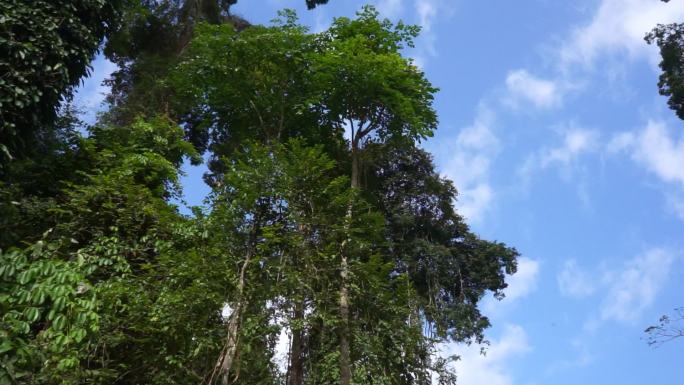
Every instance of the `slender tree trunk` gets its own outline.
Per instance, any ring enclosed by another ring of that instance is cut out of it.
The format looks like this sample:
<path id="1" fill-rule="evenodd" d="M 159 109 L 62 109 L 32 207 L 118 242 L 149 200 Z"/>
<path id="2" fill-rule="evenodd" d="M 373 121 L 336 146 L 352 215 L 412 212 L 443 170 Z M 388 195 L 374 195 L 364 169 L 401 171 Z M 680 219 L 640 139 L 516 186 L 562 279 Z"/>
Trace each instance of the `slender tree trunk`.
<path id="1" fill-rule="evenodd" d="M 341 324 L 339 341 L 340 343 L 340 385 L 349 385 L 351 381 L 350 337 L 349 316 L 349 303 L 348 280 L 349 271 L 348 260 L 348 254 L 346 249 L 350 242 L 350 231 L 347 227 L 347 240 L 343 243 L 341 255 L 341 279 L 339 311 L 340 311 Z M 352 165 L 351 186 L 353 190 L 360 188 L 359 161 L 355 137 L 352 141 Z M 353 203 L 350 201 L 347 214 L 347 226 L 350 227 L 353 213 Z"/>
<path id="2" fill-rule="evenodd" d="M 258 217 L 257 217 L 251 233 L 246 257 L 240 269 L 240 273 L 237 288 L 237 300 L 234 304 L 234 308 L 232 312 L 228 323 L 226 341 L 222 352 L 216 364 L 208 383 L 212 385 L 214 376 L 217 374 L 220 376 L 222 385 L 228 385 L 230 382 L 230 374 L 237 352 L 239 333 L 239 328 L 244 309 L 247 303 L 247 299 L 244 294 L 246 283 L 246 272 L 248 268 L 255 251 L 256 234 L 258 230 Z"/>
<path id="3" fill-rule="evenodd" d="M 342 256 L 341 267 L 341 277 L 342 281 L 340 291 L 340 315 L 342 324 L 340 330 L 340 385 L 349 385 L 351 381 L 351 370 L 350 347 L 349 334 L 350 330 L 349 325 L 349 297 L 347 284 L 348 274 L 348 262 L 346 256 Z"/>
<path id="4" fill-rule="evenodd" d="M 287 385 L 303 385 L 304 355 L 303 348 L 304 332 L 303 328 L 304 322 L 304 311 L 306 295 L 301 288 L 295 288 L 293 295 L 294 301 L 293 312 L 293 323 L 301 327 L 296 329 L 291 327 L 292 338 L 291 343 L 290 350 L 288 371 L 286 381 Z M 298 232 L 302 235 L 303 243 L 300 245 L 303 256 L 295 254 L 294 265 L 306 263 L 307 250 L 308 246 L 307 241 L 309 234 L 304 223 L 298 223 Z"/>
<path id="5" fill-rule="evenodd" d="M 239 324 L 242 317 L 243 309 L 245 305 L 244 291 L 245 283 L 245 276 L 247 268 L 251 259 L 252 254 L 251 249 L 242 265 L 238 285 L 238 301 L 235 306 L 231 315 L 227 330 L 226 347 L 225 354 L 222 360 L 220 372 L 221 372 L 221 383 L 224 385 L 228 385 L 230 380 L 230 373 L 236 354 L 238 343 L 238 338 Z"/>
<path id="6" fill-rule="evenodd" d="M 221 383 L 224 385 L 228 385 L 230 381 L 230 372 L 236 355 L 239 326 L 242 310 L 243 303 L 240 300 L 236 305 L 231 315 L 227 330 L 225 353 L 221 358 L 220 363 Z"/>
<path id="7" fill-rule="evenodd" d="M 292 339 L 291 344 L 289 369 L 287 385 L 303 385 L 303 368 L 304 359 L 303 361 L 304 333 L 302 329 L 292 329 Z M 304 314 L 304 299 L 296 301 L 295 306 L 293 319 L 299 324 L 303 324 Z"/>

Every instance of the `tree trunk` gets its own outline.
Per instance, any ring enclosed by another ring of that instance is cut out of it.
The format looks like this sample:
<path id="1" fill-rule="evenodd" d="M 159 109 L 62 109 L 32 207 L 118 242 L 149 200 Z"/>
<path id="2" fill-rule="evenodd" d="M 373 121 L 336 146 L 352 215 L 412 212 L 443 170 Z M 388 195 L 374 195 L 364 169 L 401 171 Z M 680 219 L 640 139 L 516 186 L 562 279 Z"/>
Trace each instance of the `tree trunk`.
<path id="1" fill-rule="evenodd" d="M 220 366 L 221 380 L 222 385 L 228 385 L 230 380 L 230 371 L 236 355 L 238 334 L 240 318 L 241 317 L 243 302 L 238 302 L 231 315 L 227 330 L 226 346 L 224 355 L 223 355 Z"/>
<path id="2" fill-rule="evenodd" d="M 242 316 L 242 312 L 245 305 L 244 293 L 245 281 L 245 273 L 251 259 L 252 254 L 250 250 L 241 268 L 238 286 L 238 300 L 231 314 L 227 329 L 227 336 L 223 354 L 219 358 L 217 365 L 221 378 L 221 385 L 228 385 L 230 382 L 230 373 L 236 354 L 238 343 L 239 324 Z"/>
<path id="3" fill-rule="evenodd" d="M 290 353 L 290 361 L 288 371 L 288 378 L 287 385 L 303 385 L 303 367 L 304 359 L 303 361 L 304 333 L 302 329 L 291 329 L 292 337 Z M 304 315 L 304 299 L 300 301 L 298 300 L 295 305 L 294 314 L 293 318 L 299 323 L 303 323 Z"/>
<path id="4" fill-rule="evenodd" d="M 246 284 L 246 280 L 245 275 L 255 251 L 256 245 L 256 234 L 258 230 L 258 215 L 257 217 L 251 233 L 246 257 L 240 269 L 240 273 L 237 288 L 237 301 L 236 301 L 228 323 L 226 341 L 223 350 L 218 359 L 208 383 L 212 385 L 214 376 L 217 374 L 220 376 L 222 385 L 228 385 L 230 382 L 230 374 L 236 355 L 238 344 L 239 325 L 241 321 L 243 310 L 246 306 L 247 300 L 244 293 Z"/>
<path id="5" fill-rule="evenodd" d="M 348 258 L 346 247 L 351 242 L 350 229 L 353 212 L 353 203 L 350 201 L 347 214 L 347 240 L 343 242 L 341 256 L 341 268 L 340 275 L 341 279 L 340 296 L 340 313 L 341 323 L 339 340 L 340 344 L 340 385 L 349 385 L 351 381 L 351 365 L 350 350 L 349 305 L 348 278 L 349 273 Z M 359 161 L 356 140 L 352 140 L 352 165 L 351 186 L 353 190 L 360 188 Z"/>

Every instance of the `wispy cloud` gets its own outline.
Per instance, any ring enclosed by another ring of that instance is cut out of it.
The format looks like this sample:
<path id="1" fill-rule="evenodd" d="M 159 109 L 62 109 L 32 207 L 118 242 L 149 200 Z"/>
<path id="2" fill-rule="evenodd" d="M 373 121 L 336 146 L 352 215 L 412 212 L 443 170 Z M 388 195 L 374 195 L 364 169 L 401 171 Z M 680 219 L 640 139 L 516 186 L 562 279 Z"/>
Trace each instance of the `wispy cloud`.
<path id="1" fill-rule="evenodd" d="M 565 262 L 563 268 L 557 276 L 557 280 L 560 291 L 565 296 L 576 298 L 586 297 L 592 295 L 596 289 L 594 281 L 588 272 L 580 268 L 574 259 Z"/>
<path id="2" fill-rule="evenodd" d="M 639 320 L 646 309 L 651 306 L 667 282 L 672 265 L 676 259 L 676 255 L 673 251 L 663 248 L 655 247 L 646 250 L 621 264 L 609 264 L 604 261 L 600 270 L 588 271 L 580 269 L 574 260 L 567 261 L 557 277 L 560 290 L 564 295 L 579 298 L 594 296 L 600 297 L 600 306 L 597 312 L 588 318 L 585 324 L 585 332 L 593 332 L 608 321 L 626 324 L 631 324 Z"/>
<path id="3" fill-rule="evenodd" d="M 562 129 L 563 142 L 557 146 L 543 150 L 540 154 L 539 159 L 541 166 L 545 168 L 553 164 L 558 164 L 567 166 L 574 162 L 582 155 L 598 148 L 598 131 L 586 129 L 573 125 Z"/>
<path id="4" fill-rule="evenodd" d="M 645 312 L 654 302 L 667 283 L 672 265 L 676 259 L 676 254 L 668 249 L 655 247 L 646 250 L 621 264 L 602 262 L 600 268 L 589 271 L 580 268 L 574 260 L 567 261 L 557 276 L 560 291 L 566 296 L 578 298 L 594 297 L 598 299 L 598 307 L 588 315 L 579 334 L 569 342 L 574 351 L 572 358 L 554 361 L 547 369 L 547 375 L 555 376 L 559 372 L 586 366 L 596 361 L 596 356 L 591 350 L 592 341 L 596 332 L 607 324 L 615 323 L 624 325 L 633 326 L 640 320 Z"/>
<path id="5" fill-rule="evenodd" d="M 585 367 L 595 362 L 596 358 L 595 354 L 591 352 L 590 345 L 586 335 L 573 338 L 570 342 L 570 345 L 573 351 L 573 357 L 562 359 L 552 362 L 546 371 L 547 376 L 556 377 L 560 371 L 561 372 Z"/>
<path id="6" fill-rule="evenodd" d="M 560 143 L 550 146 L 545 146 L 529 155 L 517 169 L 519 187 L 524 193 L 528 192 L 532 182 L 542 171 L 550 169 L 555 170 L 560 178 L 567 183 L 571 183 L 584 209 L 593 210 L 590 191 L 591 180 L 588 175 L 586 165 L 582 160 L 586 155 L 599 152 L 600 148 L 598 131 L 591 129 L 586 129 L 571 122 L 554 127 L 554 130 L 560 138 Z"/>
<path id="7" fill-rule="evenodd" d="M 645 129 L 636 135 L 636 140 L 633 155 L 636 160 L 664 181 L 673 183 L 677 183 L 684 186 L 684 138 L 676 138 L 669 132 L 664 122 L 649 121 Z"/>
<path id="8" fill-rule="evenodd" d="M 561 176 L 565 179 L 569 181 L 571 176 L 578 168 L 578 164 L 581 157 L 587 154 L 600 150 L 598 131 L 581 127 L 571 122 L 555 127 L 555 131 L 560 138 L 560 143 L 553 146 L 546 146 L 528 156 L 523 163 L 518 169 L 518 174 L 521 178 L 522 183 L 525 185 L 529 184 L 532 178 L 540 171 L 554 166 L 558 167 Z"/>
<path id="9" fill-rule="evenodd" d="M 377 9 L 383 17 L 394 19 L 400 18 L 404 11 L 405 5 L 403 0 L 379 0 L 376 5 Z"/>
<path id="10" fill-rule="evenodd" d="M 500 143 L 492 128 L 495 120 L 495 115 L 488 107 L 480 106 L 473 124 L 462 129 L 454 139 L 441 149 L 446 155 L 443 164 L 443 173 L 454 182 L 459 192 L 457 206 L 461 215 L 470 220 L 476 222 L 482 220 L 484 213 L 489 209 L 494 193 L 489 181 L 491 165 L 500 149 Z"/>
<path id="11" fill-rule="evenodd" d="M 426 66 L 428 59 L 437 57 L 439 53 L 436 48 L 437 36 L 433 29 L 435 22 L 439 19 L 449 18 L 453 13 L 454 6 L 453 2 L 448 2 L 444 0 L 414 0 L 413 5 L 415 21 L 422 29 L 417 48 L 412 54 L 412 56 L 418 66 L 422 68 Z"/>
<path id="12" fill-rule="evenodd" d="M 660 248 L 653 248 L 629 261 L 617 271 L 607 272 L 604 279 L 609 285 L 606 297 L 604 300 L 600 316 L 603 321 L 611 320 L 626 323 L 637 321 L 642 314 L 653 302 L 663 287 L 668 277 L 671 265 L 675 259 L 674 253 Z"/>
<path id="13" fill-rule="evenodd" d="M 432 24 L 438 13 L 438 2 L 435 0 L 415 0 L 415 9 L 417 13 L 420 25 L 423 29 L 423 32 L 428 33 L 432 30 Z"/>
<path id="14" fill-rule="evenodd" d="M 655 70 L 659 57 L 656 47 L 649 46 L 644 41 L 644 36 L 659 23 L 677 22 L 684 19 L 684 2 L 671 2 L 666 4 L 656 0 L 600 0 L 590 21 L 576 27 L 568 32 L 565 38 L 561 38 L 553 42 L 553 48 L 545 50 L 545 58 L 551 58 L 549 69 L 556 72 L 544 78 L 534 75 L 532 71 L 524 68 L 511 70 L 506 79 L 507 93 L 503 100 L 505 104 L 516 109 L 529 105 L 541 109 L 559 108 L 563 105 L 568 94 L 582 89 L 588 85 L 587 77 L 595 68 L 598 60 L 614 57 L 615 61 L 601 60 L 602 68 L 606 76 L 619 90 L 620 97 L 624 98 L 629 89 L 623 82 L 616 81 L 624 76 L 625 59 L 647 59 Z"/>

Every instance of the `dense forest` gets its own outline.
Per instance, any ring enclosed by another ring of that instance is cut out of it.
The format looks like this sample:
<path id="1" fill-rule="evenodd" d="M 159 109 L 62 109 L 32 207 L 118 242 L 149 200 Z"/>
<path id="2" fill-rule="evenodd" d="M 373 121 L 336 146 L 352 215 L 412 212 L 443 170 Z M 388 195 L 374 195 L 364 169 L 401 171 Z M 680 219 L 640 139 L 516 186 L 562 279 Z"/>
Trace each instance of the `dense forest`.
<path id="1" fill-rule="evenodd" d="M 253 25 L 229 12 L 235 0 L 3 0 L 0 9 L 0 384 L 455 384 L 454 357 L 439 357 L 436 346 L 442 342 L 482 343 L 490 322 L 477 306 L 488 292 L 501 299 L 507 274 L 516 273 L 516 249 L 477 237 L 454 208 L 458 187 L 438 174 L 431 156 L 418 145 L 439 127 L 432 101 L 437 90 L 403 50 L 413 46 L 419 27 L 383 20 L 371 6 L 360 10 L 355 18 L 336 18 L 327 30 L 314 34 L 299 23 L 295 12 L 284 10 L 270 26 Z M 83 124 L 71 97 L 99 51 L 119 67 L 108 80 L 107 109 L 92 126 Z M 205 205 L 184 216 L 174 202 L 182 197 L 181 165 L 209 162 L 205 182 L 212 188 Z M 308 7 L 324 6 L 325 0 L 306 0 Z"/>

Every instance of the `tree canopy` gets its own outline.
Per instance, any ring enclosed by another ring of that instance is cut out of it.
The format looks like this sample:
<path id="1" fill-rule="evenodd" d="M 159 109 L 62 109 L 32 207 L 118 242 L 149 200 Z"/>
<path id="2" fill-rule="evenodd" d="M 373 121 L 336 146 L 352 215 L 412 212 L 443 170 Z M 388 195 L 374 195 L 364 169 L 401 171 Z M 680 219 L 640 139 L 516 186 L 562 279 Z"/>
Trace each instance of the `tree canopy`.
<path id="1" fill-rule="evenodd" d="M 671 24 L 660 24 L 645 36 L 645 40 L 650 44 L 655 44 L 659 47 L 660 53 L 662 59 L 659 66 L 662 71 L 658 84 L 660 94 L 668 97 L 668 105 L 676 114 L 680 119 L 684 119 L 684 23 L 673 23 Z M 661 0 L 664 2 L 669 2 L 669 0 Z"/>
<path id="2" fill-rule="evenodd" d="M 3 75 L 0 80 L 0 166 L 9 159 L 32 153 L 32 147 L 41 144 L 43 132 L 53 124 L 60 104 L 89 72 L 89 66 L 102 40 L 116 30 L 124 4 L 123 0 L 106 1 L 98 0 L 21 1 L 9 0 L 0 3 L 0 71 Z"/>
<path id="3" fill-rule="evenodd" d="M 418 27 L 383 20 L 371 6 L 363 9 L 353 18 L 337 18 L 325 32 L 313 33 L 300 25 L 294 12 L 285 10 L 271 26 L 250 25 L 230 15 L 231 1 L 141 1 L 128 3 L 104 52 L 121 67 L 111 80 L 110 109 L 91 126 L 82 125 L 69 103 L 60 107 L 51 122 L 38 142 L 46 150 L 7 162 L 0 183 L 0 383 L 25 384 L 368 384 L 454 384 L 453 359 L 437 355 L 438 342 L 482 343 L 490 320 L 479 311 L 479 302 L 488 292 L 501 299 L 508 275 L 516 272 L 517 251 L 501 243 L 484 240 L 474 234 L 456 210 L 457 187 L 436 172 L 431 155 L 418 146 L 439 126 L 432 102 L 437 89 L 403 52 L 420 32 Z M 203 206 L 182 215 L 176 204 L 182 198 L 181 169 L 184 162 L 199 162 L 209 157 L 207 181 L 212 189 Z M 326 1 L 306 1 L 309 8 Z"/>

